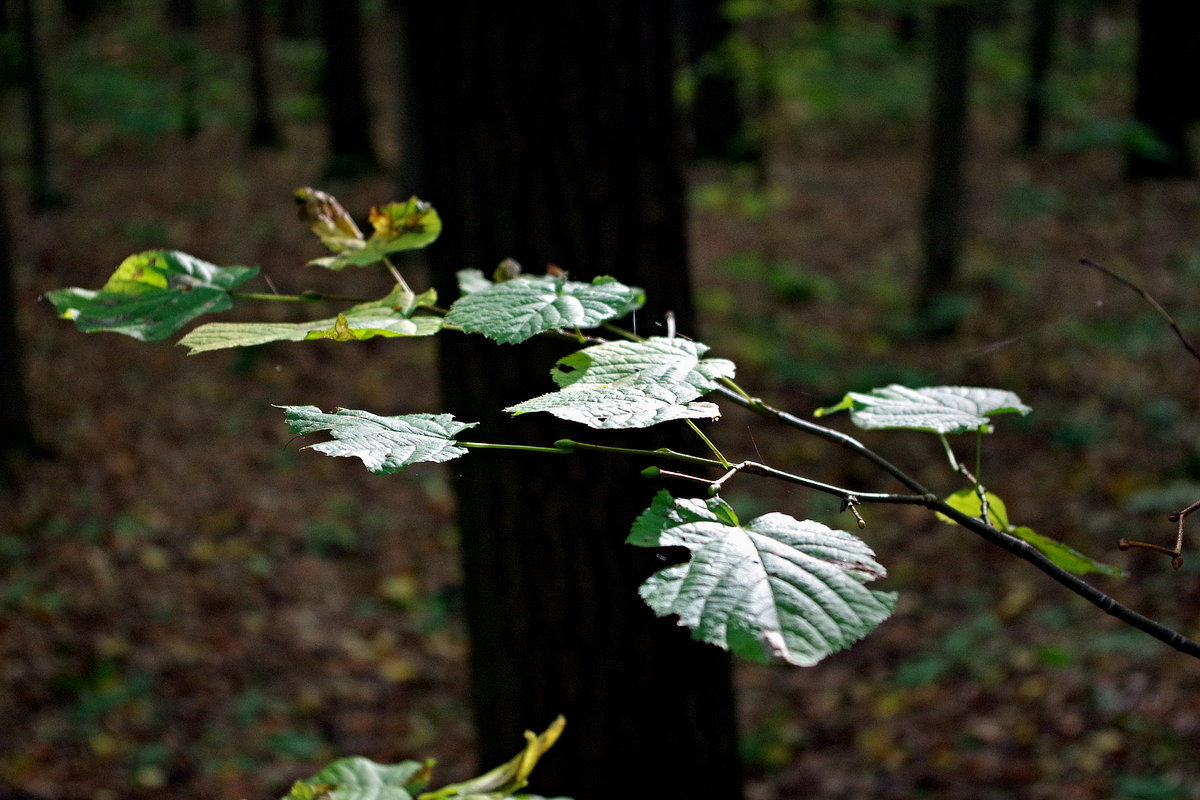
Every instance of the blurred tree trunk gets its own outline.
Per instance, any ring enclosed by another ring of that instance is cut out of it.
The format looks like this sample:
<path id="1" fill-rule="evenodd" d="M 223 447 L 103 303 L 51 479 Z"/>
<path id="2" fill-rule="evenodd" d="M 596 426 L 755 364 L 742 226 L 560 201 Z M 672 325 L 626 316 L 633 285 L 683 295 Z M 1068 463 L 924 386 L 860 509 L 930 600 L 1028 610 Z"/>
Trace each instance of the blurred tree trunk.
<path id="1" fill-rule="evenodd" d="M 198 135 L 201 129 L 201 114 L 199 106 L 199 44 L 197 40 L 197 30 L 199 26 L 199 12 L 197 0 L 168 0 L 167 11 L 168 20 L 175 34 L 175 41 L 181 74 L 180 93 L 180 106 L 181 129 L 185 138 L 191 139 Z"/>
<path id="2" fill-rule="evenodd" d="M 934 7 L 932 25 L 933 49 L 933 75 L 926 194 L 923 212 L 923 231 L 925 262 L 918 298 L 918 313 L 925 330 L 932 335 L 952 334 L 958 322 L 959 310 L 953 307 L 951 288 L 958 271 L 964 223 L 964 203 L 963 170 L 967 147 L 969 67 L 972 31 L 972 8 L 969 2 L 945 2 Z"/>
<path id="3" fill-rule="evenodd" d="M 37 448 L 29 421 L 23 380 L 21 352 L 17 327 L 14 267 L 12 254 L 11 229 L 3 189 L 0 185 L 0 485 L 9 484 L 16 478 L 21 463 L 36 452 Z"/>
<path id="4" fill-rule="evenodd" d="M 897 41 L 904 47 L 910 47 L 916 44 L 920 35 L 921 23 L 920 13 L 914 8 L 902 8 L 894 12 L 893 23 L 893 30 Z"/>
<path id="5" fill-rule="evenodd" d="M 377 173 L 381 167 L 371 137 L 370 112 L 364 66 L 362 17 L 360 0 L 319 0 L 319 26 L 325 49 L 325 61 L 322 79 L 322 95 L 325 107 L 328 152 L 326 170 L 327 176 L 335 178 L 355 178 Z"/>
<path id="6" fill-rule="evenodd" d="M 488 272 L 501 257 L 516 257 L 532 272 L 554 262 L 581 280 L 606 273 L 647 289 L 651 305 L 636 315 L 636 329 L 648 335 L 670 310 L 684 331 L 694 331 L 686 243 L 680 124 L 672 90 L 677 68 L 675 4 L 629 0 L 551 4 L 534 14 L 516 13 L 510 5 L 475 1 L 425 6 L 409 19 L 409 60 L 423 70 L 412 86 L 422 144 L 423 195 L 435 203 L 445 220 L 446 234 L 428 253 L 442 298 L 455 298 L 453 270 L 472 265 Z M 723 651 L 694 643 L 672 620 L 658 620 L 639 600 L 636 585 L 665 562 L 623 543 L 635 516 L 647 507 L 657 486 L 639 477 L 637 461 L 475 452 L 454 463 L 472 669 L 472 702 L 483 766 L 510 758 L 524 728 L 541 728 L 561 712 L 569 719 L 565 735 L 535 772 L 533 787 L 541 794 L 600 800 L 628 795 L 723 800 L 741 797 L 729 660 Z M 462 420 L 482 421 L 478 438 L 547 444 L 566 434 L 606 442 L 626 441 L 536 415 L 507 420 L 500 407 L 551 389 L 546 369 L 568 350 L 555 341 L 500 348 L 477 337 L 440 337 L 443 403 Z M 654 428 L 637 437 L 642 446 L 662 446 L 664 434 Z"/>
<path id="7" fill-rule="evenodd" d="M 723 3 L 716 0 L 687 3 L 684 18 L 688 61 L 692 72 L 695 90 L 689 116 L 692 152 L 694 158 L 758 163 L 761 159 L 758 146 L 747 131 L 735 68 L 726 45 L 734 32 L 733 26 L 723 11 Z"/>
<path id="8" fill-rule="evenodd" d="M 273 112 L 272 99 L 267 54 L 267 35 L 261 0 L 240 0 L 244 41 L 250 64 L 250 83 L 253 119 L 249 140 L 252 147 L 276 148 L 282 146 L 283 138 Z"/>
<path id="9" fill-rule="evenodd" d="M 1052 62 L 1060 0 L 1032 0 L 1030 23 L 1031 28 L 1028 54 L 1029 72 L 1025 99 L 1021 146 L 1028 151 L 1038 150 L 1043 142 L 1045 120 L 1048 102 L 1047 83 L 1050 66 Z"/>
<path id="10" fill-rule="evenodd" d="M 21 68 L 26 98 L 26 115 L 30 180 L 30 203 L 34 210 L 46 210 L 61 204 L 63 197 L 54 185 L 50 175 L 49 159 L 50 135 L 47 117 L 45 84 L 42 67 L 42 56 L 37 31 L 37 15 L 32 0 L 20 0 L 16 13 L 22 60 Z"/>
<path id="11" fill-rule="evenodd" d="M 1200 63 L 1196 55 L 1200 48 L 1200 3 L 1163 0 L 1142 0 L 1137 3 L 1138 37 L 1134 118 L 1150 132 L 1157 141 L 1150 144 L 1137 140 L 1128 148 L 1125 175 L 1130 181 L 1195 178 L 1196 172 L 1188 136 L 1190 125 L 1196 121 L 1200 107 L 1196 94 L 1200 71 Z"/>
<path id="12" fill-rule="evenodd" d="M 279 29 L 282 36 L 293 39 L 299 39 L 313 37 L 317 28 L 316 17 L 315 0 L 280 0 L 279 7 L 280 20 Z"/>

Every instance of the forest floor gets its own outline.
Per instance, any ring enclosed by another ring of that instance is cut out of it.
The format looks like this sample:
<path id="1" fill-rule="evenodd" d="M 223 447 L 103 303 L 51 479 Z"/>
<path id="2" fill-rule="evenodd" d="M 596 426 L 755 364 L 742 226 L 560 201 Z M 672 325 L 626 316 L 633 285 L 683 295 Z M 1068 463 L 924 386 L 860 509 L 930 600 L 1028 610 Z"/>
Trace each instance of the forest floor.
<path id="1" fill-rule="evenodd" d="M 288 344 L 187 358 L 179 347 L 78 332 L 37 298 L 52 287 L 98 286 L 129 252 L 169 245 L 221 264 L 258 263 L 281 290 L 379 291 L 374 274 L 327 275 L 303 264 L 321 250 L 290 208 L 294 188 L 321 180 L 322 136 L 316 123 L 292 122 L 281 152 L 246 153 L 237 130 L 214 125 L 189 142 L 175 135 L 119 136 L 100 126 L 63 138 L 56 177 L 70 199 L 65 208 L 33 217 L 11 196 L 19 259 L 19 316 L 33 425 L 52 455 L 29 464 L 19 487 L 0 503 L 0 780 L 48 798 L 271 797 L 334 756 L 355 752 L 383 761 L 436 756 L 441 779 L 465 778 L 473 769 L 451 499 L 442 469 L 419 466 L 391 479 L 366 474 L 356 461 L 302 452 L 270 404 L 346 405 L 388 414 L 436 408 L 434 351 L 429 341 Z M 1195 369 L 1168 326 L 1133 292 L 1076 265 L 1085 256 L 1139 281 L 1192 333 L 1200 329 L 1200 188 L 1194 182 L 1125 186 L 1113 146 L 1023 156 L 1010 146 L 1012 124 L 980 115 L 972 153 L 961 332 L 933 343 L 913 335 L 909 310 L 920 265 L 917 219 L 923 172 L 919 135 L 849 126 L 827 134 L 780 125 L 769 138 L 765 184 L 733 168 L 697 167 L 692 177 L 694 259 L 705 341 L 739 363 L 741 384 L 803 417 L 853 391 L 891 383 L 990 385 L 1015 391 L 1035 412 L 1001 420 L 984 444 L 983 478 L 1007 503 L 1010 518 L 1127 571 L 1095 583 L 1134 608 L 1200 638 L 1200 555 L 1173 572 L 1164 556 L 1116 549 L 1120 536 L 1169 542 L 1175 533 L 1165 514 L 1200 498 Z M 1200 664 L 1113 620 L 1018 560 L 916 509 L 867 507 L 865 536 L 888 569 L 887 588 L 901 593 L 897 614 L 861 644 L 808 669 L 738 665 L 743 750 L 751 800 L 870 798 L 1196 800 L 1200 792 Z M 818 441 L 784 435 L 732 410 L 714 435 L 730 457 L 757 457 L 835 484 L 890 489 L 876 475 Z M 934 438 L 896 432 L 862 437 L 938 491 L 959 489 Z M 744 515 L 774 509 L 847 527 L 830 498 L 768 484 L 741 487 L 730 499 Z M 384 179 L 324 185 L 356 213 L 395 196 L 394 182 Z M 233 313 L 243 319 L 294 312 L 273 307 Z"/>

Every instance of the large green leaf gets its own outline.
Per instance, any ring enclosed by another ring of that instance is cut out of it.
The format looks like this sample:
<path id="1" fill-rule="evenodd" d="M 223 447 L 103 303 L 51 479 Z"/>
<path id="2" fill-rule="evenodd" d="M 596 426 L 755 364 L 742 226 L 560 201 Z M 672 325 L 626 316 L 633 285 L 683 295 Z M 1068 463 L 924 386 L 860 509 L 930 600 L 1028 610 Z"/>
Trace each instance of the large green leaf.
<path id="1" fill-rule="evenodd" d="M 329 455 L 360 458 L 371 472 L 381 474 L 395 473 L 414 463 L 425 462 L 444 462 L 465 454 L 467 450 L 454 442 L 457 434 L 478 424 L 457 422 L 450 414 L 415 414 L 396 416 L 379 416 L 366 411 L 341 409 L 331 415 L 313 406 L 277 406 L 285 410 L 285 418 L 294 433 L 302 435 L 328 430 L 334 440 L 313 444 L 312 448 Z"/>
<path id="2" fill-rule="evenodd" d="M 219 267 L 179 251 L 155 250 L 132 255 L 125 259 L 99 291 L 74 287 L 51 291 L 46 295 L 61 317 L 72 320 L 84 332 L 111 331 L 146 341 L 160 340 L 173 334 L 199 315 L 227 310 L 233 305 L 229 292 L 257 274 L 259 267 L 243 266 Z"/>
<path id="3" fill-rule="evenodd" d="M 322 241 L 335 250 L 336 255 L 309 262 L 333 270 L 340 270 L 350 265 L 365 266 L 373 264 L 394 253 L 422 248 L 436 240 L 442 229 L 442 223 L 435 209 L 428 203 L 420 200 L 414 196 L 402 203 L 392 203 L 371 209 L 369 219 L 375 231 L 370 238 L 356 245 L 353 239 L 328 239 L 322 235 Z"/>
<path id="4" fill-rule="evenodd" d="M 986 432 L 990 431 L 989 415 L 1004 413 L 1027 414 L 1032 410 L 1010 391 L 978 387 L 944 386 L 914 389 L 894 384 L 864 393 L 850 392 L 836 405 L 819 409 L 814 413 L 818 416 L 849 409 L 853 423 L 864 429 L 908 429 L 946 434 L 980 430 Z"/>
<path id="5" fill-rule="evenodd" d="M 460 272 L 460 282 L 475 288 L 452 305 L 445 319 L 446 324 L 460 327 L 466 332 L 482 334 L 500 343 L 516 344 L 545 331 L 594 327 L 603 322 L 623 316 L 641 306 L 644 301 L 644 292 L 639 288 L 627 286 L 609 277 L 599 277 L 588 283 L 567 280 L 564 276 L 521 276 L 483 287 L 472 270 L 465 278 Z"/>
<path id="6" fill-rule="evenodd" d="M 709 347 L 697 342 L 675 338 L 652 338 L 642 342 L 618 341 L 596 345 L 573 353 L 559 360 L 550 374 L 561 389 L 518 404 L 505 409 L 514 414 L 544 411 L 563 419 L 582 423 L 594 428 L 637 428 L 679 418 L 710 418 L 719 416 L 719 408 L 713 403 L 691 401 L 717 387 L 720 379 L 734 376 L 734 363 L 725 359 L 701 359 Z"/>
<path id="7" fill-rule="evenodd" d="M 409 761 L 389 765 L 377 763 L 363 757 L 355 756 L 336 760 L 308 779 L 297 781 L 283 800 L 412 800 L 414 792 L 419 791 L 427 782 L 431 764 Z"/>
<path id="8" fill-rule="evenodd" d="M 894 611 L 895 594 L 868 590 L 863 583 L 886 575 L 870 548 L 855 535 L 776 512 L 762 516 L 742 525 L 722 499 L 676 499 L 661 490 L 650 507 L 637 518 L 627 542 L 644 547 L 682 546 L 691 551 L 691 561 L 658 571 L 643 584 L 639 593 L 659 616 L 678 614 L 680 624 L 691 629 L 693 638 L 711 643 L 758 662 L 780 661 L 803 666 L 811 665 L 867 635 Z"/>
<path id="9" fill-rule="evenodd" d="M 293 323 L 209 323 L 196 327 L 181 339 L 178 343 L 189 348 L 189 355 L 220 349 L 249 346 L 278 341 L 297 341 L 326 338 L 342 341 L 362 340 L 377 336 L 392 337 L 430 336 L 437 333 L 442 327 L 441 318 L 426 315 L 412 316 L 414 311 L 433 302 L 432 293 L 415 296 L 399 287 L 383 299 L 354 306 L 336 317 Z"/>

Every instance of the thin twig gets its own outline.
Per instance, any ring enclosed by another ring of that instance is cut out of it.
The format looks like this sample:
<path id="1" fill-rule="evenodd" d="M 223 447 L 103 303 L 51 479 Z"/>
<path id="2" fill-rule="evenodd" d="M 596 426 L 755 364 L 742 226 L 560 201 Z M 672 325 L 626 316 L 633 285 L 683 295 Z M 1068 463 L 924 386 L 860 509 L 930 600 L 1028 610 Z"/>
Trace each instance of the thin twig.
<path id="1" fill-rule="evenodd" d="M 1175 333 L 1181 343 L 1194 358 L 1200 361 L 1200 353 L 1184 334 L 1174 319 L 1163 307 L 1159 302 L 1140 286 L 1110 270 L 1086 258 L 1081 258 L 1079 263 L 1098 271 L 1135 292 L 1145 300 L 1162 317 Z"/>

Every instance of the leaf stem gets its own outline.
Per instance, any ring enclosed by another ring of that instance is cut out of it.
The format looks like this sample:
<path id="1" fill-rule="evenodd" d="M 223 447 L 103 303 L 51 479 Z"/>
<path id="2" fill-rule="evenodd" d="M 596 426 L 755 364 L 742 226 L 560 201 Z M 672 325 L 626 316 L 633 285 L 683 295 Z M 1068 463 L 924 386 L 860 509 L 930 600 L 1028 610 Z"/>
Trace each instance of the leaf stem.
<path id="1" fill-rule="evenodd" d="M 570 454 L 574 450 L 571 448 L 566 448 L 497 443 L 491 443 L 456 441 L 455 443 L 459 446 L 476 449 L 492 449 L 513 450 L 555 454 Z"/>
<path id="2" fill-rule="evenodd" d="M 685 419 L 684 421 L 718 459 L 724 468 L 729 469 L 730 463 L 715 445 L 691 419 Z"/>
<path id="3" fill-rule="evenodd" d="M 313 291 L 307 291 L 297 294 L 238 292 L 232 291 L 228 293 L 231 298 L 258 301 L 289 302 L 319 302 L 323 301 L 340 302 L 351 302 L 356 303 L 369 302 L 372 298 L 351 297 L 325 294 Z"/>

